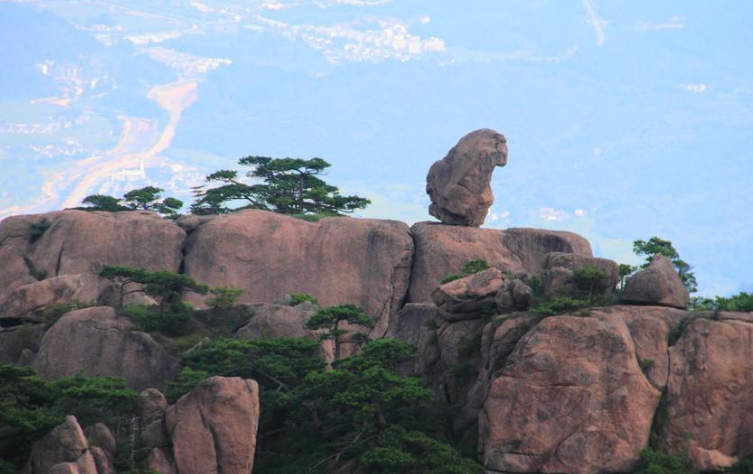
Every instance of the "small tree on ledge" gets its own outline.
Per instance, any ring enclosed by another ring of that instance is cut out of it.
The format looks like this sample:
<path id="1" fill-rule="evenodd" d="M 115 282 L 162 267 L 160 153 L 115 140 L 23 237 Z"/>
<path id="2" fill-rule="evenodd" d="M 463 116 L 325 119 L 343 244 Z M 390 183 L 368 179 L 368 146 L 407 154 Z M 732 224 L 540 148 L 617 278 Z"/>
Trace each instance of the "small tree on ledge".
<path id="1" fill-rule="evenodd" d="M 314 214 L 335 215 L 347 214 L 370 205 L 370 200 L 357 196 L 341 196 L 337 187 L 328 184 L 319 177 L 332 165 L 321 158 L 306 159 L 294 158 L 274 158 L 254 156 L 239 159 L 239 164 L 243 166 L 254 166 L 253 170 L 245 174 L 257 184 L 245 184 L 238 175 L 239 171 L 223 170 L 208 175 L 205 181 L 221 185 L 207 190 L 200 187 L 194 188 L 197 199 L 191 206 L 191 213 L 196 214 L 224 214 L 243 209 L 261 209 L 289 215 L 310 215 Z M 234 203 L 241 203 L 240 207 L 229 207 Z"/>
<path id="2" fill-rule="evenodd" d="M 184 291 L 190 291 L 200 294 L 205 294 L 210 290 L 207 285 L 199 283 L 185 275 L 168 271 L 159 271 L 153 272 L 140 268 L 133 268 L 125 266 L 117 266 L 105 265 L 100 272 L 100 276 L 120 284 L 120 291 L 119 306 L 122 307 L 124 296 L 128 294 L 140 292 L 160 298 L 159 313 L 163 314 L 167 308 L 180 302 L 181 296 Z M 126 287 L 131 284 L 139 284 L 143 286 L 126 291 Z"/>
<path id="3" fill-rule="evenodd" d="M 374 322 L 372 318 L 366 314 L 361 308 L 351 304 L 342 305 L 324 308 L 319 310 L 306 322 L 305 328 L 311 330 L 325 329 L 327 331 L 319 336 L 323 340 L 328 340 L 330 339 L 334 341 L 334 356 L 335 360 L 339 360 L 341 355 L 341 347 L 343 343 L 350 342 L 364 342 L 364 338 L 358 333 L 353 341 L 343 341 L 343 336 L 351 332 L 340 328 L 341 323 L 345 323 L 367 327 L 373 327 Z"/>
<path id="4" fill-rule="evenodd" d="M 160 200 L 163 189 L 151 186 L 148 186 L 143 188 L 135 189 L 126 193 L 122 199 L 100 194 L 88 196 L 81 202 L 88 207 L 77 208 L 80 210 L 93 211 L 120 212 L 125 211 L 147 210 L 154 211 L 168 218 L 173 219 L 178 217 L 178 212 L 183 206 L 183 202 L 175 198 L 170 197 Z"/>

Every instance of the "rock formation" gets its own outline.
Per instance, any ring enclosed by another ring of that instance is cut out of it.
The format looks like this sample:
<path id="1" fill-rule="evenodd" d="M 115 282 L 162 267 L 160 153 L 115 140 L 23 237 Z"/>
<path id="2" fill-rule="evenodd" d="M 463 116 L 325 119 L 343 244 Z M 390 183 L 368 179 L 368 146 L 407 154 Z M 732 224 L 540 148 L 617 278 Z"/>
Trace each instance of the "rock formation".
<path id="1" fill-rule="evenodd" d="M 79 275 L 83 282 L 83 288 L 78 296 L 82 301 L 97 301 L 100 291 L 110 283 L 97 276 L 102 265 L 122 265 L 151 270 L 178 271 L 182 260 L 181 249 L 186 233 L 173 223 L 165 220 L 155 213 L 146 211 L 113 213 L 101 212 L 89 212 L 70 210 L 37 215 L 17 216 L 4 219 L 0 228 L 0 268 L 6 269 L 0 275 L 0 301 L 6 300 L 8 296 L 22 286 L 53 277 L 65 275 Z"/>
<path id="2" fill-rule="evenodd" d="M 501 271 L 495 268 L 491 268 L 441 285 L 432 293 L 432 298 L 439 311 L 439 316 L 446 321 L 454 321 L 468 319 L 477 319 L 484 310 L 494 310 L 496 306 L 495 298 L 505 281 Z"/>
<path id="3" fill-rule="evenodd" d="M 235 337 L 247 339 L 266 338 L 299 337 L 308 338 L 318 341 L 320 345 L 320 355 L 330 363 L 334 358 L 334 346 L 332 340 L 320 340 L 319 332 L 305 329 L 304 324 L 318 309 L 315 305 L 309 302 L 304 302 L 295 306 L 260 303 L 240 306 L 252 315 L 249 321 L 234 333 Z"/>
<path id="4" fill-rule="evenodd" d="M 481 129 L 466 135 L 448 152 L 447 156 L 433 164 L 428 173 L 426 190 L 431 199 L 429 213 L 445 224 L 479 227 L 483 223 L 494 200 L 490 184 L 494 168 L 505 166 L 507 162 L 507 148 L 505 136 L 490 129 Z"/>
<path id="5" fill-rule="evenodd" d="M 589 243 L 577 234 L 533 229 L 495 230 L 435 223 L 406 224 L 368 219 L 330 218 L 314 223 L 261 211 L 246 211 L 223 217 L 184 217 L 176 224 L 142 212 L 112 214 L 67 211 L 4 219 L 0 225 L 0 361 L 32 366 L 48 380 L 75 374 L 122 376 L 131 388 L 143 390 L 138 409 L 138 438 L 143 445 L 146 467 L 164 474 L 251 472 L 259 413 L 258 388 L 252 380 L 211 377 L 170 407 L 159 390 L 177 374 L 176 360 L 156 341 L 110 307 L 94 307 L 67 313 L 57 321 L 42 321 L 42 315 L 57 304 L 79 300 L 102 303 L 112 299 L 110 283 L 96 276 L 102 263 L 178 271 L 210 285 L 244 288 L 242 302 L 234 310 L 254 312 L 235 326 L 234 337 L 317 337 L 302 326 L 315 307 L 272 304 L 287 292 L 309 293 L 324 305 L 355 303 L 379 320 L 371 337 L 397 337 L 418 347 L 417 358 L 402 369 L 425 377 L 438 405 L 453 409 L 453 434 L 470 448 L 477 441 L 487 472 L 583 474 L 629 472 L 637 466 L 640 450 L 648 445 L 677 454 L 686 452 L 696 470 L 720 470 L 753 453 L 753 344 L 753 313 L 685 312 L 688 295 L 670 261 L 660 256 L 630 280 L 622 297 L 628 304 L 585 309 L 548 317 L 528 311 L 542 293 L 534 292 L 533 277 L 541 278 L 546 295 L 572 290 L 574 270 L 593 266 L 607 272 L 606 297 L 616 282 L 616 263 L 593 257 Z M 88 439 L 71 416 L 35 445 L 26 473 L 111 474 L 114 441 L 103 424 L 91 426 Z M 461 272 L 465 262 L 484 259 L 491 268 L 440 286 L 443 277 Z M 465 153 L 459 145 L 452 155 Z"/>
<path id="6" fill-rule="evenodd" d="M 116 317 L 114 308 L 109 307 L 93 307 L 72 312 L 65 315 L 44 335 L 33 365 L 42 378 L 55 379 L 80 373 L 90 376 L 117 376 L 125 378 L 127 387 L 137 390 L 141 390 L 152 387 L 160 388 L 176 374 L 176 361 L 158 344 L 148 334 L 134 330 L 132 321 L 123 317 Z"/>
<path id="7" fill-rule="evenodd" d="M 283 295 L 295 292 L 313 295 L 325 306 L 347 303 L 359 305 L 378 322 L 374 333 L 384 334 L 390 316 L 399 310 L 408 290 L 413 243 L 408 227 L 401 222 L 367 219 L 327 218 L 315 223 L 268 212 L 251 210 L 208 220 L 190 235 L 186 247 L 185 271 L 190 277 L 213 286 L 228 286 L 245 290 L 240 302 L 272 302 Z"/>
<path id="8" fill-rule="evenodd" d="M 656 255 L 649 266 L 632 276 L 628 281 L 622 296 L 623 301 L 642 304 L 653 304 L 674 307 L 684 309 L 688 305 L 689 295 L 674 267 L 670 259 L 662 255 Z"/>
<path id="9" fill-rule="evenodd" d="M 84 283 L 80 275 L 63 275 L 28 284 L 19 288 L 0 304 L 0 324 L 4 320 L 20 320 L 33 323 L 41 323 L 44 310 L 52 307 L 57 304 L 69 303 L 75 300 L 80 300 L 84 289 Z"/>
<path id="10" fill-rule="evenodd" d="M 671 452 L 680 454 L 687 450 L 698 469 L 709 470 L 725 469 L 737 461 L 737 457 L 753 454 L 753 370 L 753 323 L 736 320 L 726 320 L 718 321 L 700 318 L 693 321 L 689 324 L 678 341 L 669 350 L 670 367 L 667 392 L 666 419 L 663 432 L 664 447 Z"/>
<path id="11" fill-rule="evenodd" d="M 546 255 L 543 264 L 544 269 L 542 281 L 544 293 L 548 296 L 563 292 L 571 294 L 576 288 L 575 271 L 587 268 L 594 268 L 601 271 L 606 275 L 596 288 L 598 294 L 611 297 L 618 281 L 618 264 L 611 260 L 570 253 L 553 252 Z"/>
<path id="12" fill-rule="evenodd" d="M 252 472 L 259 415 L 259 389 L 256 381 L 237 378 L 212 377 L 202 382 L 167 410 L 165 419 L 167 431 L 171 441 L 177 474 L 248 474 Z"/>
<path id="13" fill-rule="evenodd" d="M 636 359 L 635 346 L 623 322 L 610 318 L 561 316 L 544 320 L 522 339 L 490 386 L 484 408 L 479 419 L 480 443 L 486 468 L 492 471 L 511 472 L 563 472 L 583 474 L 595 472 L 629 472 L 636 467 L 639 453 L 648 442 L 653 416 L 660 400 L 660 392 L 648 383 Z"/>
<path id="14" fill-rule="evenodd" d="M 74 416 L 67 416 L 64 422 L 56 427 L 34 445 L 29 461 L 22 474 L 111 474 L 107 460 L 100 449 L 96 450 L 99 460 L 100 469 L 86 437 Z"/>
<path id="15" fill-rule="evenodd" d="M 481 259 L 504 273 L 516 273 L 523 271 L 540 275 L 544 257 L 551 252 L 565 252 L 591 257 L 591 248 L 587 240 L 580 236 L 567 232 L 532 229 L 511 229 L 503 231 L 492 229 L 480 229 L 469 227 L 451 226 L 422 222 L 414 225 L 411 230 L 415 244 L 408 302 L 421 303 L 431 302 L 431 294 L 445 276 L 459 273 L 465 263 L 471 260 Z"/>

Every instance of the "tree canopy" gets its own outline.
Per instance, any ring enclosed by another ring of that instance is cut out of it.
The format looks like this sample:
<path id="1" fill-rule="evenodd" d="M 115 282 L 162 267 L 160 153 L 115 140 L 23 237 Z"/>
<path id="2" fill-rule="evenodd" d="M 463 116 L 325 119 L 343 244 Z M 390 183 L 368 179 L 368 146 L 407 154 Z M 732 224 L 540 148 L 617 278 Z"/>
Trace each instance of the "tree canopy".
<path id="1" fill-rule="evenodd" d="M 320 338 L 324 340 L 330 339 L 334 341 L 334 355 L 335 359 L 340 359 L 342 343 L 344 343 L 343 336 L 351 332 L 340 327 L 344 323 L 366 327 L 372 327 L 374 323 L 372 318 L 366 314 L 361 308 L 351 304 L 345 304 L 324 308 L 319 310 L 305 323 L 306 329 L 315 330 L 323 329 L 327 331 L 320 335 Z M 350 342 L 362 342 L 363 338 L 357 336 L 354 340 L 352 337 Z"/>
<path id="2" fill-rule="evenodd" d="M 691 271 L 693 267 L 680 258 L 679 254 L 673 245 L 671 241 L 656 237 L 651 237 L 648 241 L 640 240 L 633 241 L 633 249 L 636 254 L 640 256 L 646 256 L 645 261 L 639 268 L 645 268 L 649 266 L 654 256 L 658 254 L 664 255 L 671 260 L 680 277 L 683 284 L 691 294 L 697 291 L 697 281 L 694 272 Z"/>
<path id="3" fill-rule="evenodd" d="M 0 474 L 19 472 L 28 459 L 32 445 L 54 427 L 64 420 L 65 415 L 73 414 L 83 426 L 102 421 L 111 426 L 119 426 L 123 420 L 135 413 L 138 394 L 126 388 L 122 379 L 111 377 L 86 377 L 79 375 L 60 379 L 53 382 L 47 382 L 39 378 L 31 368 L 0 364 Z"/>
<path id="4" fill-rule="evenodd" d="M 147 210 L 154 211 L 168 218 L 177 218 L 179 210 L 183 207 L 183 202 L 175 198 L 169 197 L 161 200 L 161 194 L 165 189 L 150 186 L 128 191 L 121 200 L 112 196 L 98 194 L 89 196 L 82 201 L 86 206 L 78 209 L 92 211 L 100 211 L 117 212 L 141 210 Z"/>
<path id="5" fill-rule="evenodd" d="M 208 375 L 236 376 L 255 379 L 259 382 L 262 407 L 255 470 L 269 474 L 290 474 L 303 472 L 318 474 L 334 472 L 347 463 L 358 462 L 365 472 L 417 474 L 479 474 L 483 468 L 475 462 L 463 457 L 451 446 L 428 435 L 440 430 L 441 416 L 429 415 L 424 404 L 433 397 L 420 378 L 400 374 L 401 363 L 415 357 L 415 348 L 400 340 L 382 339 L 366 342 L 360 354 L 336 361 L 329 369 L 320 357 L 318 343 L 306 338 L 281 338 L 276 339 L 219 339 L 198 347 L 183 357 L 184 368 L 178 381 L 168 385 L 167 396 L 173 401 Z"/>
<path id="6" fill-rule="evenodd" d="M 320 158 L 305 159 L 295 158 L 273 158 L 257 156 L 250 156 L 239 159 L 239 165 L 254 167 L 244 175 L 253 183 L 248 185 L 242 181 L 237 170 L 221 170 L 206 176 L 206 182 L 219 185 L 205 189 L 201 187 L 195 188 L 196 198 L 190 209 L 193 214 L 223 214 L 242 209 L 261 209 L 289 215 L 310 215 L 314 214 L 335 215 L 347 214 L 370 205 L 370 200 L 357 196 L 342 196 L 337 187 L 328 184 L 320 177 L 331 164 Z"/>
<path id="7" fill-rule="evenodd" d="M 163 303 L 168 304 L 179 300 L 184 291 L 190 291 L 201 294 L 206 294 L 209 290 L 209 286 L 197 282 L 188 276 L 183 274 L 163 270 L 159 271 L 149 271 L 145 269 L 122 266 L 104 265 L 98 275 L 121 284 L 120 305 L 122 307 L 124 295 L 134 292 L 143 292 L 149 295 L 161 298 Z M 129 291 L 125 291 L 126 286 L 134 283 L 144 285 Z"/>

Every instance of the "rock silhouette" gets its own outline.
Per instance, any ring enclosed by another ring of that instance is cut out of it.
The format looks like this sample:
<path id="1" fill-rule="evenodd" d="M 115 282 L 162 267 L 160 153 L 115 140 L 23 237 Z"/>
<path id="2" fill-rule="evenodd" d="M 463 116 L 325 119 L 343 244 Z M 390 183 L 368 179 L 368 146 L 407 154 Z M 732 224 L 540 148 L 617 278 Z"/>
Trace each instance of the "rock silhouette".
<path id="1" fill-rule="evenodd" d="M 494 200 L 490 184 L 494 168 L 505 166 L 507 162 L 507 147 L 504 135 L 489 129 L 480 129 L 465 136 L 448 153 L 443 159 L 434 163 L 428 173 L 426 190 L 432 202 L 428 212 L 445 224 L 478 227 L 482 225 Z"/>

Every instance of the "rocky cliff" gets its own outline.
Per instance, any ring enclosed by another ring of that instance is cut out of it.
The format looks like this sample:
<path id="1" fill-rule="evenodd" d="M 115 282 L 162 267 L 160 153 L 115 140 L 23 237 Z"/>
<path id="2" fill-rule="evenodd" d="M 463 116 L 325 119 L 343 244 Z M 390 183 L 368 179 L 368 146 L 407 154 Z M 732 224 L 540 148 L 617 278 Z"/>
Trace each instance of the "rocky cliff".
<path id="1" fill-rule="evenodd" d="M 123 377 L 127 387 L 141 392 L 137 414 L 131 418 L 131 459 L 138 439 L 145 467 L 162 474 L 250 474 L 253 468 L 260 413 L 259 384 L 240 377 L 207 377 L 170 406 L 160 390 L 177 377 L 183 355 L 210 341 L 189 339 L 189 345 L 140 330 L 136 317 L 115 306 L 158 303 L 142 294 L 127 294 L 99 274 L 105 264 L 181 273 L 209 286 L 243 289 L 240 301 L 219 316 L 232 340 L 292 337 L 320 340 L 320 332 L 303 327 L 319 307 L 308 301 L 293 307 L 291 294 L 307 294 L 324 306 L 355 304 L 376 321 L 368 337 L 401 339 L 417 347 L 417 357 L 399 369 L 423 378 L 435 395 L 431 403 L 449 415 L 450 435 L 482 462 L 486 473 L 549 474 L 627 473 L 635 470 L 646 447 L 685 457 L 699 471 L 721 471 L 753 453 L 753 313 L 687 312 L 688 294 L 670 261 L 660 256 L 631 278 L 619 298 L 614 295 L 619 270 L 616 262 L 593 257 L 588 240 L 572 233 L 533 229 L 480 229 L 493 199 L 490 185 L 493 169 L 507 163 L 506 137 L 490 129 L 469 134 L 429 171 L 427 182 L 432 214 L 442 221 L 408 225 L 396 221 L 334 217 L 313 222 L 254 209 L 221 216 L 183 216 L 174 223 L 150 212 L 86 212 L 74 210 L 5 218 L 0 224 L 0 363 L 33 367 L 40 376 L 51 381 L 76 374 Z M 82 428 L 71 415 L 34 444 L 25 473 L 114 474 L 115 436 L 102 422 Z M 297 340 L 310 345 L 322 370 L 333 361 L 332 341 Z M 186 294 L 196 308 L 191 323 L 202 325 L 207 296 Z M 337 471 L 343 474 L 359 472 L 352 461 Z M 274 379 L 279 391 L 287 385 Z"/>
<path id="2" fill-rule="evenodd" d="M 427 377 L 439 403 L 460 407 L 454 422 L 457 434 L 467 440 L 477 439 L 479 455 L 488 472 L 563 473 L 629 472 L 636 467 L 640 451 L 653 440 L 670 453 L 687 453 L 697 469 L 720 469 L 753 452 L 753 313 L 694 313 L 672 307 L 686 302 L 661 260 L 627 287 L 631 305 L 601 307 L 548 317 L 527 311 L 525 279 L 537 274 L 547 285 L 565 285 L 576 266 L 600 266 L 608 270 L 613 263 L 592 258 L 588 241 L 574 234 L 530 229 L 494 230 L 426 223 L 410 227 L 395 221 L 330 218 L 314 223 L 261 211 L 246 211 L 225 217 L 180 219 L 176 224 L 147 212 L 116 213 L 66 211 L 8 218 L 0 223 L 0 354 L 3 362 L 34 366 L 41 376 L 52 379 L 77 373 L 121 376 L 134 389 L 161 388 L 176 376 L 178 361 L 157 342 L 109 307 L 110 283 L 96 276 L 104 263 L 183 272 L 202 282 L 244 289 L 243 303 L 255 303 L 263 317 L 240 333 L 301 336 L 305 310 L 271 305 L 288 292 L 309 293 L 325 304 L 357 303 L 378 321 L 371 337 L 399 337 L 420 347 L 414 370 Z M 202 462 L 225 466 L 221 472 L 249 472 L 253 450 L 235 438 L 233 425 L 218 421 L 227 434 L 217 433 L 209 417 L 224 404 L 225 385 L 211 382 L 166 411 L 166 442 L 149 455 L 157 471 L 161 462 L 177 473 L 192 472 L 188 456 L 205 436 L 225 446 L 221 455 L 201 454 Z M 439 281 L 471 259 L 484 259 L 492 269 L 442 286 Z M 91 301 L 100 306 L 67 313 L 50 325 L 41 319 L 46 309 L 74 300 Z M 84 473 L 91 463 L 84 439 L 78 448 L 53 460 Z M 232 410 L 258 411 L 252 398 Z M 252 383 L 226 390 L 255 393 Z M 77 432 L 71 419 L 57 431 Z M 237 436 L 252 440 L 252 431 Z M 46 466 L 53 461 L 43 460 L 33 465 Z"/>

